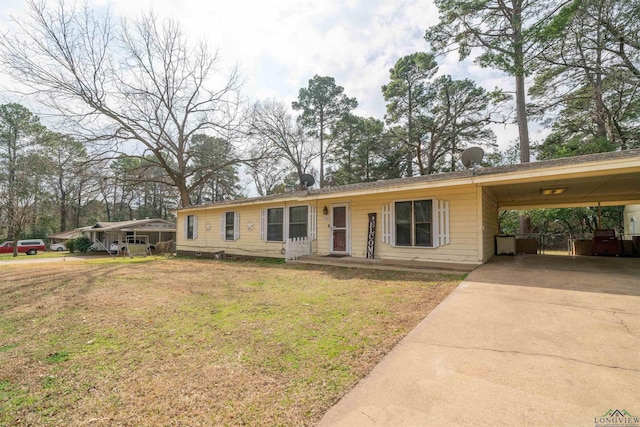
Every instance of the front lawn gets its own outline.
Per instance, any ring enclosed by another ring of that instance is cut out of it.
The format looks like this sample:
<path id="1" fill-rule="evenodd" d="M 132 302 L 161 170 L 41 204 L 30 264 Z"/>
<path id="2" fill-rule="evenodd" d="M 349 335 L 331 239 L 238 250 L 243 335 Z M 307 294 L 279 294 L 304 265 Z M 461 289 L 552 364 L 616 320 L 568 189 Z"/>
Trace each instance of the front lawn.
<path id="1" fill-rule="evenodd" d="M 179 259 L 151 259 L 147 262 L 61 262 L 42 264 L 17 264 L 0 266 L 0 425 L 147 425 L 311 425 L 365 374 L 457 285 L 463 277 L 382 271 L 279 265 L 255 261 L 247 262 L 202 261 Z"/>

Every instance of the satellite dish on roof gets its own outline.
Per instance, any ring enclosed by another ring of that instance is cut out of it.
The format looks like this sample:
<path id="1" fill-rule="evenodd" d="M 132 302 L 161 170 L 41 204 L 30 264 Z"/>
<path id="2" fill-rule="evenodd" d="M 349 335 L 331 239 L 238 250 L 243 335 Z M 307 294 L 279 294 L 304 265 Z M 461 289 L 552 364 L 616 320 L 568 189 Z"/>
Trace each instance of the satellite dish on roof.
<path id="1" fill-rule="evenodd" d="M 300 180 L 302 187 L 306 189 L 314 185 L 315 184 L 315 180 L 313 176 L 308 174 L 305 174 L 301 175 Z"/>
<path id="2" fill-rule="evenodd" d="M 484 152 L 482 148 L 478 147 L 469 147 L 462 153 L 461 160 L 463 164 L 467 169 L 472 168 L 473 170 L 473 175 L 477 175 L 477 169 L 484 156 Z"/>
<path id="3" fill-rule="evenodd" d="M 462 154 L 461 160 L 464 166 L 467 168 L 475 167 L 477 165 L 482 161 L 484 154 L 483 148 L 477 147 L 470 147 L 465 150 Z"/>

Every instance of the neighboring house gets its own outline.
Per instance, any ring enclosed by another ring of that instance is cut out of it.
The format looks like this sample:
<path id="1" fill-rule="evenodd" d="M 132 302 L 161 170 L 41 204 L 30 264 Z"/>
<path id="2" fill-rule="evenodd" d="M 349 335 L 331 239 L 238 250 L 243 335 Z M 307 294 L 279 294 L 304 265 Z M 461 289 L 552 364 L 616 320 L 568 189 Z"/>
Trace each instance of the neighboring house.
<path id="1" fill-rule="evenodd" d="M 640 149 L 523 164 L 340 186 L 189 207 L 177 210 L 177 253 L 189 256 L 212 257 L 219 252 L 248 256 L 290 258 L 307 253 L 330 256 L 372 257 L 390 260 L 405 260 L 476 265 L 486 262 L 495 254 L 495 237 L 498 233 L 498 215 L 500 210 L 554 207 L 621 205 L 640 202 Z"/>
<path id="2" fill-rule="evenodd" d="M 117 250 L 123 244 L 120 242 L 142 242 L 146 244 L 153 245 L 161 241 L 176 240 L 176 224 L 172 222 L 160 219 L 148 219 L 113 222 L 99 222 L 92 226 L 83 228 L 83 234 L 88 236 L 93 243 L 93 249 L 100 251 Z"/>
<path id="3" fill-rule="evenodd" d="M 51 244 L 56 243 L 63 243 L 72 238 L 76 238 L 84 235 L 88 237 L 93 244 L 93 249 L 99 251 L 105 251 L 112 250 L 112 246 L 116 247 L 115 252 L 122 243 L 128 240 L 137 241 L 144 241 L 150 245 L 154 245 L 158 242 L 173 240 L 175 243 L 176 235 L 176 224 L 172 222 L 160 219 L 147 219 L 141 220 L 122 221 L 116 222 L 98 222 L 91 226 L 82 227 L 69 231 L 50 235 L 49 240 Z"/>
<path id="4" fill-rule="evenodd" d="M 640 236 L 640 203 L 635 205 L 629 205 L 625 206 L 624 213 L 624 232 L 626 237 Z"/>
<path id="5" fill-rule="evenodd" d="M 81 236 L 84 231 L 88 230 L 92 227 L 90 226 L 86 227 L 83 227 L 68 231 L 51 234 L 48 236 L 49 244 L 53 244 L 60 243 L 64 244 L 67 240 L 76 238 Z"/>

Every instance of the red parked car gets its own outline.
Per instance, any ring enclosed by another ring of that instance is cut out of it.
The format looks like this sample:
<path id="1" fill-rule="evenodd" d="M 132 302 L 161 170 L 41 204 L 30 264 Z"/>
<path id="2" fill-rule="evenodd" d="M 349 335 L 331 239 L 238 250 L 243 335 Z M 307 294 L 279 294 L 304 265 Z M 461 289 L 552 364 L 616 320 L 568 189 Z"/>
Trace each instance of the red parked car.
<path id="1" fill-rule="evenodd" d="M 37 254 L 38 250 L 45 251 L 46 247 L 44 243 L 41 239 L 32 239 L 28 240 L 19 240 L 17 243 L 18 249 L 18 253 L 25 253 L 28 255 L 33 255 Z M 13 253 L 13 241 L 4 241 L 0 246 L 0 253 Z"/>

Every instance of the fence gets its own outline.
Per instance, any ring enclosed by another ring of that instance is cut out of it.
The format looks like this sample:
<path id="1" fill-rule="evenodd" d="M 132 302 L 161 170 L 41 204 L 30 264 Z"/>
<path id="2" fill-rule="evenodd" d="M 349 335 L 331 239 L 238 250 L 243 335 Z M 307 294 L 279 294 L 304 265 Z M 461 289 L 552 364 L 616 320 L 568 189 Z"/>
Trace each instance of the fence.
<path id="1" fill-rule="evenodd" d="M 559 254 L 564 253 L 570 255 L 589 255 L 591 250 L 591 242 L 593 237 L 593 233 L 558 234 L 541 233 L 540 234 L 522 235 L 516 235 L 517 239 L 535 239 L 537 242 L 537 251 L 541 254 L 546 254 L 552 253 Z M 618 239 L 621 239 L 622 255 L 634 252 L 632 240 L 634 236 L 630 235 L 618 234 Z M 584 246 L 589 250 L 577 250 Z"/>
<path id="2" fill-rule="evenodd" d="M 311 243 L 308 237 L 301 237 L 297 238 L 291 238 L 287 239 L 286 243 L 285 252 L 285 261 L 295 260 L 302 256 L 309 255 L 311 254 Z"/>
<path id="3" fill-rule="evenodd" d="M 572 254 L 574 241 L 579 240 L 591 240 L 593 234 L 572 234 L 574 235 L 565 234 L 535 233 L 537 234 L 523 235 L 516 235 L 517 239 L 535 239 L 537 242 L 537 250 L 539 254 L 551 253 L 562 254 L 560 253 Z"/>

